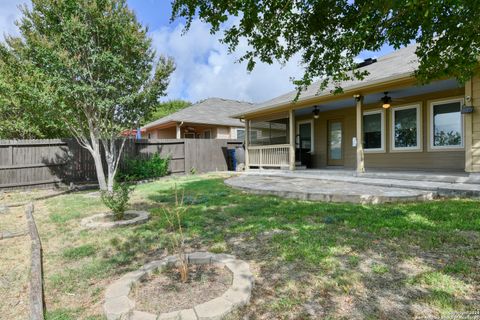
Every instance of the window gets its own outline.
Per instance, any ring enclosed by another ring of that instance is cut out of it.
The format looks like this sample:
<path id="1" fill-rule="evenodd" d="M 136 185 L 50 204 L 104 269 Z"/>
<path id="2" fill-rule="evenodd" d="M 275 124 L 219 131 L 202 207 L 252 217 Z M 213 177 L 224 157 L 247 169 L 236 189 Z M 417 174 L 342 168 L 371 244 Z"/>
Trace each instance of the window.
<path id="1" fill-rule="evenodd" d="M 250 125 L 250 144 L 253 146 L 264 145 L 289 144 L 289 118 L 281 118 L 279 119 L 263 121 L 251 120 Z"/>
<path id="2" fill-rule="evenodd" d="M 385 126 L 384 123 L 384 112 L 381 110 L 372 111 L 364 112 L 363 117 L 363 132 L 364 130 L 363 138 L 364 148 L 365 152 L 384 152 L 385 148 L 384 147 L 385 142 L 384 131 Z"/>
<path id="3" fill-rule="evenodd" d="M 195 139 L 195 133 L 185 133 L 184 136 L 185 139 Z"/>
<path id="4" fill-rule="evenodd" d="M 241 140 L 243 141 L 245 138 L 245 129 L 236 129 L 236 139 Z"/>
<path id="5" fill-rule="evenodd" d="M 430 105 L 430 145 L 432 149 L 463 148 L 463 118 L 461 113 L 462 101 L 461 99 L 454 99 L 452 100 L 435 102 Z"/>
<path id="6" fill-rule="evenodd" d="M 420 105 L 392 108 L 392 151 L 421 151 L 421 122 Z"/>
<path id="7" fill-rule="evenodd" d="M 202 138 L 207 139 L 211 139 L 211 131 L 209 130 L 207 130 L 203 132 L 204 137 Z"/>

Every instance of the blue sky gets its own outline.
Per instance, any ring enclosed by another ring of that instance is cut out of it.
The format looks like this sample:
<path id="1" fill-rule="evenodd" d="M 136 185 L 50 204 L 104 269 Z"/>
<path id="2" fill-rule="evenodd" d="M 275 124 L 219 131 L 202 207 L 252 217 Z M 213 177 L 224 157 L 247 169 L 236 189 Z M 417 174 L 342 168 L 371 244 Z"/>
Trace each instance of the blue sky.
<path id="1" fill-rule="evenodd" d="M 209 26 L 197 20 L 194 21 L 187 35 L 182 35 L 183 27 L 182 21 L 176 21 L 170 24 L 171 8 L 170 0 L 128 0 L 128 4 L 135 12 L 140 22 L 149 27 L 150 36 L 158 53 L 171 56 L 176 60 L 177 68 L 172 76 L 166 99 L 185 99 L 193 102 L 210 97 L 218 97 L 256 102 L 260 102 L 270 99 L 294 89 L 290 77 L 302 77 L 302 69 L 299 63 L 299 57 L 295 57 L 284 66 L 277 63 L 272 65 L 258 64 L 253 72 L 247 73 L 245 64 L 235 62 L 248 47 L 245 43 L 240 43 L 237 53 L 228 54 L 226 47 L 218 42 L 220 35 L 210 35 Z M 17 6 L 27 0 L 0 0 L 0 29 L 2 33 L 12 34 L 18 32 L 13 22 L 21 16 Z M 373 53 L 365 52 L 358 58 L 378 57 L 393 50 L 386 45 L 380 52 Z"/>

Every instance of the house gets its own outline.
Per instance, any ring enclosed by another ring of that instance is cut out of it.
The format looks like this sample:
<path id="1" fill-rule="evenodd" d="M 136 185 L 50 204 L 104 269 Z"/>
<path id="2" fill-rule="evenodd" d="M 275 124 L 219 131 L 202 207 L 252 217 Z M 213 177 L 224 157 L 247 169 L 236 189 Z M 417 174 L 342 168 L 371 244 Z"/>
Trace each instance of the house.
<path id="1" fill-rule="evenodd" d="M 142 137 L 152 139 L 179 139 L 183 138 L 200 139 L 244 139 L 245 131 L 245 125 L 243 121 L 230 117 L 234 114 L 247 111 L 253 107 L 252 103 L 216 98 L 209 98 L 184 109 L 152 122 L 142 127 Z"/>
<path id="2" fill-rule="evenodd" d="M 244 112 L 239 112 L 234 116 L 244 120 L 247 128 L 246 151 L 246 168 L 288 168 L 293 170 L 297 167 L 317 168 L 339 168 L 354 169 L 361 173 L 367 170 L 411 170 L 480 172 L 480 77 L 476 76 L 465 84 L 458 83 L 455 79 L 443 79 L 424 85 L 418 85 L 413 73 L 419 64 L 415 52 L 416 45 L 412 45 L 382 57 L 377 60 L 370 59 L 361 64 L 361 69 L 370 72 L 364 80 L 354 80 L 341 83 L 343 94 L 333 94 L 333 86 L 318 93 L 319 83 L 315 83 L 302 92 L 295 103 L 296 90 L 260 104 Z"/>

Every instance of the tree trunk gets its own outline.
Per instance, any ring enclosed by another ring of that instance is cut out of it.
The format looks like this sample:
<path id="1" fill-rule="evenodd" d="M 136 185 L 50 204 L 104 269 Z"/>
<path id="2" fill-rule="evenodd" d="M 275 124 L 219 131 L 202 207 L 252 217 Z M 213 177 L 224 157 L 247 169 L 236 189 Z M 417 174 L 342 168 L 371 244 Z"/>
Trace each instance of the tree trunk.
<path id="1" fill-rule="evenodd" d="M 102 159 L 100 151 L 100 145 L 98 139 L 92 139 L 91 143 L 93 148 L 92 148 L 91 152 L 94 159 L 97 176 L 98 181 L 100 190 L 105 191 L 110 191 L 114 189 L 110 189 L 109 190 L 106 182 L 105 173 L 104 174 Z"/>
<path id="2" fill-rule="evenodd" d="M 114 180 L 115 174 L 115 166 L 112 160 L 107 160 L 108 171 L 107 182 L 107 190 L 109 191 L 113 191 Z"/>

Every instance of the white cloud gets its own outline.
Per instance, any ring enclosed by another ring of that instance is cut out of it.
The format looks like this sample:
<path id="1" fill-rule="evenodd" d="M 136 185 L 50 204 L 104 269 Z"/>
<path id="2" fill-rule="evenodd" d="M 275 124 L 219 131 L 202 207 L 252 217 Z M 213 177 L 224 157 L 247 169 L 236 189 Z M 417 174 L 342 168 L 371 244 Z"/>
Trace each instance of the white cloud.
<path id="1" fill-rule="evenodd" d="M 2 42 L 4 38 L 4 35 L 18 35 L 19 31 L 16 25 L 15 26 L 15 21 L 21 17 L 21 13 L 18 6 L 26 2 L 26 0 L 0 0 L 0 31 L 1 33 L 0 38 Z"/>
<path id="2" fill-rule="evenodd" d="M 229 54 L 226 46 L 219 42 L 220 35 L 211 35 L 208 25 L 196 20 L 187 34 L 183 34 L 183 24 L 175 27 L 165 27 L 151 31 L 151 35 L 154 41 L 154 45 L 158 53 L 171 56 L 176 60 L 177 68 L 172 77 L 167 99 L 180 98 L 196 101 L 210 97 L 219 97 L 256 102 L 264 101 L 295 89 L 289 77 L 299 77 L 303 76 L 303 70 L 299 64 L 300 58 L 295 58 L 282 67 L 278 62 L 271 65 L 258 63 L 251 73 L 247 72 L 245 63 L 235 63 L 241 55 L 248 47 L 245 42 L 241 42 L 236 53 Z M 18 6 L 28 1 L 25 0 L 0 0 L 0 41 L 3 41 L 3 34 L 18 35 L 19 31 L 14 22 L 22 16 Z"/>
<path id="3" fill-rule="evenodd" d="M 248 73 L 246 69 L 246 63 L 239 63 L 235 62 L 248 47 L 245 42 L 241 42 L 235 53 L 229 54 L 226 46 L 218 42 L 220 35 L 210 35 L 209 26 L 195 19 L 187 34 L 182 33 L 183 25 L 179 25 L 174 28 L 162 28 L 151 32 L 155 48 L 159 54 L 171 56 L 175 59 L 177 68 L 172 77 L 168 93 L 168 98 L 182 98 L 194 101 L 210 97 L 219 97 L 257 102 L 264 101 L 295 89 L 289 77 L 299 77 L 303 76 L 303 70 L 299 64 L 300 59 L 296 57 L 284 66 L 277 63 L 271 65 L 258 63 L 252 72 Z"/>

